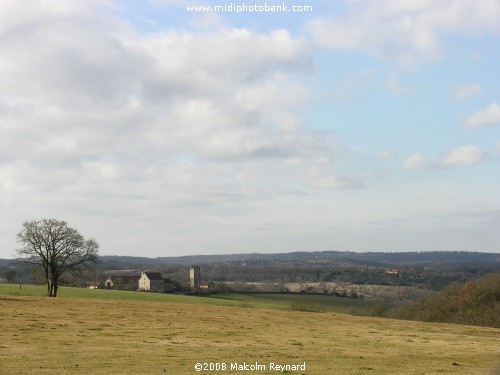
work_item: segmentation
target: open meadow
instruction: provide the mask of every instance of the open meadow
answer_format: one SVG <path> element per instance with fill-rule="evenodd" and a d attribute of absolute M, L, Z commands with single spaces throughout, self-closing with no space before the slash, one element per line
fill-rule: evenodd
<path fill-rule="evenodd" d="M 13 285 L 0 287 L 0 374 L 60 374 L 69 373 L 92 374 L 217 374 L 241 374 L 245 373 L 274 374 L 280 371 L 270 369 L 270 364 L 306 364 L 306 370 L 282 372 L 292 374 L 494 374 L 500 355 L 500 330 L 492 328 L 359 317 L 330 312 L 322 313 L 258 308 L 259 301 L 243 301 L 193 297 L 62 288 L 59 298 L 40 297 L 40 287 L 23 286 L 21 291 Z M 226 371 L 195 371 L 195 363 L 226 363 Z M 264 371 L 231 370 L 231 363 L 265 365 Z"/>
<path fill-rule="evenodd" d="M 58 297 L 71 298 L 82 298 L 152 302 L 165 302 L 224 306 L 248 307 L 283 310 L 294 309 L 309 309 L 325 312 L 348 313 L 354 308 L 363 308 L 377 303 L 373 301 L 322 295 L 292 294 L 269 294 L 231 293 L 213 294 L 205 296 L 190 296 L 179 294 L 165 294 L 99 289 L 60 287 L 58 293 Z M 18 284 L 0 284 L 0 295 L 21 296 L 45 296 L 47 287 L 39 285 L 24 285 L 20 288 Z"/>

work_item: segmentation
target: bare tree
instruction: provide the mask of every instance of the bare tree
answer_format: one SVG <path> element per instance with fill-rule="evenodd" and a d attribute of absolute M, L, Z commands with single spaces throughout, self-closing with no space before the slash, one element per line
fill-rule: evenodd
<path fill-rule="evenodd" d="M 23 222 L 23 228 L 17 236 L 18 241 L 24 246 L 16 251 L 21 260 L 27 263 L 39 266 L 43 269 L 45 278 L 47 285 L 47 295 L 50 297 L 56 297 L 60 278 L 64 273 L 69 272 L 75 274 L 89 267 L 90 264 L 97 262 L 98 256 L 98 243 L 93 239 L 85 240 L 83 237 L 76 229 L 68 227 L 67 222 L 54 219 L 45 219 L 43 220 L 35 220 Z"/>
<path fill-rule="evenodd" d="M 7 281 L 9 283 L 14 280 L 15 276 L 17 275 L 17 271 L 12 268 L 8 268 L 2 273 L 3 279 L 4 277 Z"/>

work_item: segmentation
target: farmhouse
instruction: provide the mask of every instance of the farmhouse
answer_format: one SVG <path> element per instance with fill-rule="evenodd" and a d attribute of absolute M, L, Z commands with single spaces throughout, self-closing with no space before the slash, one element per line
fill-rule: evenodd
<path fill-rule="evenodd" d="M 140 276 L 136 275 L 113 275 L 108 277 L 104 284 L 105 288 L 111 289 L 135 291 L 143 291 L 159 293 L 175 291 L 176 287 L 173 281 L 169 279 L 164 279 L 160 273 L 156 272 L 142 272 Z"/>
<path fill-rule="evenodd" d="M 150 292 L 163 293 L 165 290 L 164 285 L 165 281 L 160 273 L 156 272 L 142 272 L 140 278 L 138 282 L 138 291 L 146 291 Z"/>
<path fill-rule="evenodd" d="M 211 293 L 215 291 L 216 284 L 214 282 L 210 281 L 201 281 L 199 284 L 199 292 L 204 293 Z"/>
<path fill-rule="evenodd" d="M 139 280 L 141 276 L 133 275 L 113 275 L 108 277 L 104 284 L 106 288 L 112 289 L 127 290 L 137 290 Z"/>
<path fill-rule="evenodd" d="M 85 282 L 84 285 L 86 288 L 91 289 L 98 289 L 99 287 L 97 282 Z"/>
<path fill-rule="evenodd" d="M 167 278 L 163 278 L 162 274 L 158 272 L 143 271 L 140 276 L 132 275 L 113 275 L 108 277 L 104 284 L 105 288 L 111 289 L 135 291 L 140 291 L 157 293 L 174 292 L 178 289 L 177 283 Z M 216 291 L 216 284 L 211 281 L 202 281 L 200 277 L 200 268 L 197 264 L 190 267 L 190 280 L 187 288 L 189 293 L 202 294 L 212 293 Z"/>

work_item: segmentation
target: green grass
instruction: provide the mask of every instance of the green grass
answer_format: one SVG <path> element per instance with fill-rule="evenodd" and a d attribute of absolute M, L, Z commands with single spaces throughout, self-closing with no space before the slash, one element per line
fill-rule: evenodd
<path fill-rule="evenodd" d="M 98 289 L 94 289 L 67 287 L 60 287 L 58 290 L 58 298 L 83 298 L 128 301 L 159 302 L 198 304 L 225 305 L 233 305 L 230 301 L 211 299 L 202 297 L 168 294 L 149 293 L 132 291 L 125 291 Z M 0 295 L 23 296 L 39 296 L 41 297 L 46 295 L 46 286 L 32 285 L 22 285 L 21 290 L 18 284 L 0 284 Z"/>
<path fill-rule="evenodd" d="M 225 293 L 224 294 L 214 295 L 207 298 L 221 300 L 238 301 L 243 306 L 283 310 L 292 308 L 299 303 L 306 307 L 315 308 L 319 311 L 339 313 L 349 313 L 354 308 L 364 308 L 373 305 L 374 301 L 365 300 L 361 300 L 331 296 L 321 295 L 293 294 L 251 294 Z"/>
<path fill-rule="evenodd" d="M 358 308 L 370 306 L 373 301 L 351 299 L 331 296 L 296 294 L 248 294 L 226 293 L 198 297 L 182 295 L 149 293 L 129 291 L 60 287 L 58 293 L 58 298 L 84 298 L 129 301 L 182 303 L 195 305 L 202 304 L 218 306 L 229 306 L 266 309 L 281 310 L 287 310 L 299 306 L 298 311 L 302 305 L 305 310 L 310 309 L 319 311 L 339 313 L 349 313 L 353 307 Z M 22 285 L 19 290 L 19 284 L 0 284 L 0 295 L 23 296 L 46 296 L 46 286 Z"/>

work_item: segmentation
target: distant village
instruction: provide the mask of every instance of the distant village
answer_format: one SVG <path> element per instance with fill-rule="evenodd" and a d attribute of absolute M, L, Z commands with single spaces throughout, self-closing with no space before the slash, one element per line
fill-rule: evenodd
<path fill-rule="evenodd" d="M 215 282 L 209 281 L 201 280 L 200 266 L 196 265 L 192 265 L 189 269 L 190 277 L 188 285 L 184 285 L 171 279 L 165 278 L 158 272 L 143 272 L 139 275 L 111 275 L 105 280 L 104 287 L 107 289 L 130 290 L 143 292 L 162 293 L 172 293 L 178 291 L 184 291 L 195 294 L 207 294 L 215 292 Z"/>

